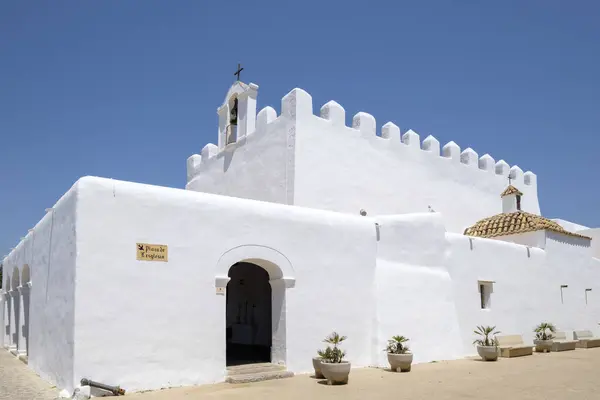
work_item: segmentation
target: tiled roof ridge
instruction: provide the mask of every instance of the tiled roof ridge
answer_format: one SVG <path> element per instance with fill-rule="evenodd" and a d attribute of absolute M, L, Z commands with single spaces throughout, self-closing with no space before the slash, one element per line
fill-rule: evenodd
<path fill-rule="evenodd" d="M 521 211 L 517 211 L 510 213 L 503 213 L 482 219 L 469 228 L 465 229 L 464 234 L 469 236 L 489 238 L 536 231 L 543 230 L 548 230 L 570 236 L 588 239 L 592 238 L 568 231 L 557 223 L 541 216 Z"/>
<path fill-rule="evenodd" d="M 508 195 L 515 194 L 522 196 L 523 196 L 523 193 L 516 188 L 516 187 L 511 184 L 501 193 L 501 197 L 504 197 Z"/>

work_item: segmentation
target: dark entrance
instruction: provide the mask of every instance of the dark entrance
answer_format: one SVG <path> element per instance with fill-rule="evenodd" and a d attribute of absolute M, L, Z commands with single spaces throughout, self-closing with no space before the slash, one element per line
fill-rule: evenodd
<path fill-rule="evenodd" d="M 233 265 L 230 269 L 228 274 L 230 280 L 227 286 L 226 295 L 226 360 L 227 366 L 266 362 L 271 362 L 272 330 L 272 308 L 271 287 L 269 281 L 269 274 L 262 268 L 254 264 L 242 262 Z"/>

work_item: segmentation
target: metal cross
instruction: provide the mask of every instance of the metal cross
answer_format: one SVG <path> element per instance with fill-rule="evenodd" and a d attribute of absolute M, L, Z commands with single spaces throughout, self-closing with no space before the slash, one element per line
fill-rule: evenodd
<path fill-rule="evenodd" d="M 233 74 L 237 76 L 237 80 L 239 81 L 240 80 L 240 76 L 241 72 L 244 68 L 242 68 L 240 63 L 238 63 L 238 67 L 237 71 Z"/>
<path fill-rule="evenodd" d="M 510 186 L 511 184 L 511 179 L 512 179 L 510 175 L 508 176 L 509 184 Z"/>

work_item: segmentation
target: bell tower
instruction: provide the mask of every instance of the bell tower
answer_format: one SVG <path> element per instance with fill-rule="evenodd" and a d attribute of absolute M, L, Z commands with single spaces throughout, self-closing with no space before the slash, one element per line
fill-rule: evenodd
<path fill-rule="evenodd" d="M 240 140 L 255 130 L 258 85 L 252 83 L 246 84 L 239 80 L 241 71 L 244 69 L 238 63 L 238 69 L 235 74 L 237 79 L 230 88 L 222 105 L 216 110 L 219 117 L 218 142 L 219 151 Z"/>
<path fill-rule="evenodd" d="M 502 213 L 511 213 L 521 211 L 521 198 L 524 194 L 511 184 L 503 191 L 501 195 L 502 201 Z"/>

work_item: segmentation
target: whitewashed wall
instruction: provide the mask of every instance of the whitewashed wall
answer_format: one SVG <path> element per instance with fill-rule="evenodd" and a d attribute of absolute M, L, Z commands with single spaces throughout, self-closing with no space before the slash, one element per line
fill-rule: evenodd
<path fill-rule="evenodd" d="M 231 251 L 250 244 L 280 255 L 291 265 L 284 276 L 288 285 L 295 282 L 286 292 L 281 330 L 287 334 L 285 361 L 289 369 L 296 372 L 310 372 L 311 358 L 322 345 L 321 340 L 334 329 L 349 337 L 345 348 L 355 366 L 371 365 L 374 298 L 373 287 L 376 253 L 375 226 L 372 220 L 359 217 L 180 190 L 94 178 L 84 178 L 79 182 L 77 296 L 75 342 L 75 379 L 86 377 L 121 385 L 131 390 L 223 381 L 225 372 L 225 297 L 215 294 L 215 277 L 226 275 L 228 266 L 241 259 L 233 259 L 218 271 L 219 260 Z M 135 242 L 169 244 L 169 263 L 135 261 Z"/>
<path fill-rule="evenodd" d="M 454 141 L 442 146 L 434 137 L 422 138 L 414 131 L 407 131 L 402 136 L 398 127 L 390 122 L 378 129 L 374 116 L 359 112 L 353 119 L 352 127 L 345 126 L 345 110 L 336 102 L 329 102 L 321 108 L 320 117 L 314 115 L 311 95 L 300 89 L 295 89 L 282 98 L 281 115 L 277 118 L 274 110 L 267 106 L 257 116 L 256 131 L 248 137 L 220 152 L 217 146 L 209 144 L 203 150 L 201 155 L 191 156 L 188 162 L 188 182 L 187 189 L 355 214 L 364 209 L 370 215 L 386 215 L 425 212 L 430 208 L 445 215 L 447 230 L 460 233 L 479 219 L 502 212 L 499 196 L 508 184 L 508 175 L 512 176 L 512 183 L 524 193 L 522 204 L 523 210 L 538 214 L 540 210 L 537 194 L 537 177 L 531 172 L 524 173 L 518 166 L 511 167 L 503 161 L 494 159 L 488 155 L 480 156 L 470 148 L 462 150 Z"/>
<path fill-rule="evenodd" d="M 570 335 L 572 330 L 588 329 L 600 334 L 597 324 L 600 320 L 600 296 L 590 296 L 586 305 L 584 296 L 585 288 L 591 287 L 596 292 L 600 292 L 600 264 L 590 257 L 589 242 L 587 247 L 580 242 L 561 235 L 551 234 L 546 235 L 546 250 L 495 240 L 468 237 L 447 232 L 447 237 L 451 247 L 447 262 L 453 284 L 459 324 L 462 334 L 463 350 L 465 354 L 473 354 L 475 350 L 471 343 L 473 339 L 472 330 L 476 325 L 494 325 L 505 334 L 522 334 L 527 343 L 531 343 L 534 336 L 532 329 L 542 321 L 552 322 Z M 491 299 L 491 309 L 481 309 L 478 282 L 480 281 L 494 281 Z M 563 302 L 561 302 L 561 284 L 570 286 L 563 290 Z"/>
<path fill-rule="evenodd" d="M 531 232 L 528 232 L 516 234 L 500 236 L 493 239 L 507 242 L 514 243 L 526 246 L 542 248 L 542 249 L 546 247 L 546 231 L 535 231 Z"/>
<path fill-rule="evenodd" d="M 5 310 L 4 312 L 6 306 L 4 296 L 0 296 L 0 344 L 3 348 L 4 346 L 5 335 L 6 325 L 4 316 L 5 312 Z"/>
<path fill-rule="evenodd" d="M 537 196 L 537 186 L 535 175 L 528 173 L 527 178 L 530 184 L 525 184 L 525 174 L 518 168 L 509 169 L 508 164 L 496 165 L 493 159 L 486 157 L 478 158 L 478 154 L 469 149 L 462 152 L 458 145 L 452 143 L 440 152 L 440 145 L 434 138 L 426 142 L 413 131 L 404 134 L 401 141 L 399 128 L 391 123 L 379 129 L 373 116 L 360 112 L 353 119 L 353 128 L 345 126 L 345 112 L 341 106 L 336 104 L 323 106 L 329 108 L 322 118 L 313 115 L 312 110 L 298 116 L 298 128 L 296 134 L 295 179 L 294 205 L 358 214 L 362 208 L 370 215 L 428 212 L 428 206 L 444 215 L 447 230 L 461 233 L 477 220 L 502 212 L 500 194 L 508 184 L 509 171 L 514 177 L 513 184 L 523 192 L 523 209 L 536 214 L 540 212 Z M 312 105 L 312 99 L 306 93 L 301 100 Z M 383 137 L 375 135 L 379 131 Z"/>
<path fill-rule="evenodd" d="M 600 294 L 600 270 L 592 257 L 590 240 L 567 236 L 547 231 L 546 240 L 546 269 L 554 274 L 555 279 L 551 284 L 554 299 L 560 300 L 560 285 L 569 285 L 563 289 L 563 303 L 554 309 L 557 313 L 555 321 L 558 326 L 567 331 L 589 329 L 600 335 L 600 301 L 594 298 L 594 291 Z M 585 291 L 588 287 L 592 289 L 591 295 L 586 306 Z"/>
<path fill-rule="evenodd" d="M 73 331 L 75 302 L 74 298 L 76 251 L 76 219 L 77 185 L 68 191 L 19 244 L 3 261 L 5 267 L 4 288 L 13 275 L 13 268 L 17 267 L 21 276 L 25 265 L 29 265 L 31 282 L 29 320 L 29 341 L 28 366 L 43 378 L 61 388 L 73 388 Z"/>
<path fill-rule="evenodd" d="M 573 222 L 561 219 L 556 218 L 552 219 L 552 220 L 556 222 L 568 231 L 573 232 L 577 232 L 588 229 L 591 229 L 587 227 Z"/>
<path fill-rule="evenodd" d="M 591 229 L 590 228 L 578 231 L 579 234 L 593 238 L 592 239 L 591 245 L 592 249 L 592 256 L 600 260 L 600 228 L 595 228 Z"/>
<path fill-rule="evenodd" d="M 210 145 L 214 152 L 210 153 L 206 146 L 202 155 L 192 156 L 188 162 L 188 182 L 185 189 L 218 194 L 236 197 L 282 203 L 287 203 L 286 190 L 288 182 L 286 171 L 286 160 L 289 154 L 287 147 L 287 137 L 284 133 L 287 121 L 280 118 L 275 121 L 276 115 L 273 109 L 269 108 L 262 111 L 259 117 L 265 121 L 258 125 L 256 131 L 238 141 L 219 153 L 216 146 Z M 274 122 L 267 125 L 267 117 Z"/>
<path fill-rule="evenodd" d="M 243 260 L 262 265 L 270 274 L 274 297 L 274 359 L 297 373 L 310 372 L 312 356 L 333 329 L 350 337 L 344 345 L 353 366 L 386 365 L 383 349 L 387 339 L 396 333 L 410 337 L 416 363 L 474 354 L 472 331 L 477 324 L 495 325 L 506 334 L 523 334 L 528 343 L 533 339 L 532 327 L 544 320 L 556 323 L 560 330 L 597 329 L 600 316 L 600 264 L 598 249 L 587 241 L 549 233 L 504 238 L 543 249 L 497 240 L 469 238 L 457 233 L 477 220 L 501 212 L 500 192 L 506 187 L 508 175 L 523 193 L 523 210 L 539 214 L 536 176 L 453 144 L 442 147 L 433 137 L 423 140 L 412 130 L 401 136 L 398 126 L 385 123 L 378 137 L 375 119 L 365 112 L 355 115 L 352 128 L 345 126 L 345 110 L 335 102 L 328 102 L 315 117 L 311 95 L 297 88 L 283 98 L 280 118 L 269 106 L 258 113 L 255 131 L 222 151 L 212 144 L 188 159 L 188 191 L 95 178 L 82 178 L 3 261 L 5 289 L 14 268 L 31 267 L 31 289 L 29 367 L 60 388 L 71 389 L 83 377 L 119 384 L 131 391 L 223 381 L 225 373 L 225 296 L 217 295 L 215 287 L 225 287 L 228 267 Z M 136 242 L 169 245 L 169 263 L 135 261 Z M 494 281 L 490 309 L 480 310 L 479 281 Z M 358 217 L 360 209 L 366 210 L 369 217 Z M 438 213 L 419 214 L 430 207 Z"/>
<path fill-rule="evenodd" d="M 455 358 L 474 353 L 472 329 L 479 324 L 497 325 L 505 334 L 523 334 L 527 342 L 533 339 L 532 328 L 543 320 L 554 322 L 561 330 L 590 329 L 598 333 L 597 322 L 600 318 L 600 296 L 594 282 L 600 282 L 600 260 L 593 259 L 589 241 L 546 233 L 544 250 L 495 240 L 472 238 L 445 232 L 445 222 L 439 213 L 430 213 L 372 218 L 97 178 L 82 178 L 4 261 L 6 266 L 30 264 L 32 276 L 30 367 L 58 387 L 71 389 L 83 376 L 137 390 L 223 381 L 225 373 L 225 297 L 216 293 L 215 286 L 226 286 L 228 267 L 239 261 L 255 262 L 269 270 L 274 294 L 274 362 L 282 362 L 295 373 L 311 372 L 311 358 L 325 336 L 335 329 L 349 337 L 345 347 L 354 366 L 385 365 L 384 342 L 394 334 L 409 336 L 416 362 Z M 136 242 L 169 245 L 169 262 L 135 261 Z M 477 281 L 494 281 L 490 310 L 481 310 Z M 561 300 L 560 285 L 568 285 Z M 585 291 L 591 287 L 586 304 Z"/>
<path fill-rule="evenodd" d="M 376 218 L 379 225 L 379 235 L 375 289 L 377 301 L 375 342 L 377 346 L 374 356 L 374 364 L 383 367 L 388 365 L 387 357 L 384 351 L 388 340 L 395 335 L 403 335 L 410 339 L 409 346 L 414 353 L 414 363 L 457 358 L 463 354 L 461 346 L 460 331 L 456 315 L 456 308 L 451 278 L 445 265 L 445 254 L 448 249 L 443 222 L 440 215 L 436 213 L 426 213 Z"/>

